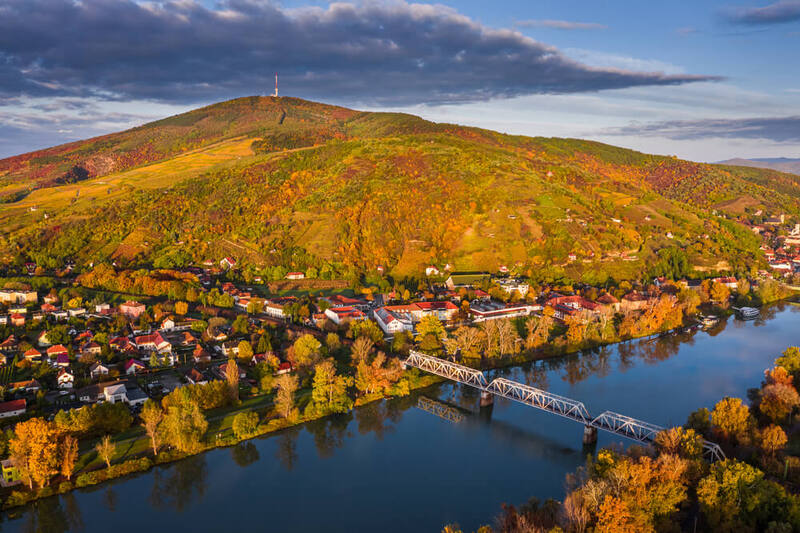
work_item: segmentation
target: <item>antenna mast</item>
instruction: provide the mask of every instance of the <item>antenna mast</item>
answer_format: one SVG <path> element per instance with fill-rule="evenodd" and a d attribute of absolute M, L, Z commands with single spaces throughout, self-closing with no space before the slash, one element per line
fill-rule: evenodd
<path fill-rule="evenodd" d="M 278 97 L 278 76 L 276 72 L 275 75 L 275 88 L 274 92 L 273 97 Z"/>

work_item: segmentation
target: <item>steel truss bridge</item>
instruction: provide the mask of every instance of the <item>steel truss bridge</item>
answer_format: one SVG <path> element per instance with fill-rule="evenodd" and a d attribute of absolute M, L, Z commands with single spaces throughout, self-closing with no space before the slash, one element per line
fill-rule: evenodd
<path fill-rule="evenodd" d="M 407 367 L 414 367 L 450 380 L 465 384 L 486 393 L 505 398 L 573 420 L 582 424 L 586 427 L 602 430 L 639 442 L 648 444 L 653 442 L 657 434 L 665 428 L 611 411 L 606 411 L 595 417 L 591 415 L 585 405 L 578 401 L 504 378 L 496 378 L 489 382 L 483 372 L 446 360 L 427 355 L 412 350 L 404 363 Z M 704 455 L 712 461 L 725 459 L 724 453 L 717 444 L 703 440 Z M 448 419 L 432 405 L 426 405 L 426 410 Z"/>

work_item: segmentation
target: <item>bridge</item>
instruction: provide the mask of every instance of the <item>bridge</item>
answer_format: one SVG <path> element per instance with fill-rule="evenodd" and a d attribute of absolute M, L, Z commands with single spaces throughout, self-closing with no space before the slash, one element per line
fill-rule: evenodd
<path fill-rule="evenodd" d="M 426 372 L 473 387 L 481 391 L 481 405 L 491 402 L 492 396 L 502 397 L 584 424 L 584 444 L 596 443 L 598 429 L 645 444 L 653 443 L 656 435 L 666 428 L 607 410 L 595 417 L 591 415 L 585 405 L 581 402 L 527 385 L 504 378 L 496 378 L 489 382 L 483 372 L 478 370 L 412 350 L 403 364 L 407 367 L 414 367 Z M 703 444 L 704 456 L 713 461 L 725 459 L 724 453 L 717 444 L 704 440 Z M 426 404 L 427 409 L 438 416 L 443 416 Z"/>

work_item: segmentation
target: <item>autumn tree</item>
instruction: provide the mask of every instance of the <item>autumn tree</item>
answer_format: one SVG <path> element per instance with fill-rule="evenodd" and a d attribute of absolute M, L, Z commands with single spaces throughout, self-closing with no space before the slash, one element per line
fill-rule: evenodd
<path fill-rule="evenodd" d="M 312 387 L 312 401 L 315 407 L 323 413 L 340 413 L 349 411 L 354 404 L 348 394 L 348 388 L 353 385 L 354 379 L 349 376 L 337 375 L 335 366 L 332 360 L 326 360 L 316 365 Z"/>
<path fill-rule="evenodd" d="M 767 456 L 774 457 L 776 453 L 784 448 L 788 440 L 786 434 L 781 427 L 773 424 L 761 429 L 758 436 L 758 446 Z"/>
<path fill-rule="evenodd" d="M 548 342 L 550 333 L 553 323 L 552 317 L 547 315 L 543 315 L 540 317 L 531 316 L 526 322 L 526 329 L 527 333 L 526 340 L 526 348 L 531 349 L 536 349 L 542 346 Z"/>
<path fill-rule="evenodd" d="M 482 352 L 485 348 L 485 336 L 483 331 L 479 328 L 467 326 L 459 326 L 444 342 L 448 352 L 452 354 L 460 352 L 462 356 L 469 358 L 479 358 Z"/>
<path fill-rule="evenodd" d="M 743 404 L 741 399 L 737 398 L 726 397 L 718 402 L 711 413 L 712 428 L 716 432 L 723 438 L 732 442 L 736 442 L 743 443 L 748 441 L 750 429 L 754 426 L 754 422 L 748 408 Z"/>
<path fill-rule="evenodd" d="M 40 487 L 46 486 L 51 477 L 58 472 L 59 454 L 58 446 L 57 431 L 53 425 L 40 418 L 34 418 L 18 423 L 14 429 L 14 434 L 9 443 L 9 452 L 23 479 L 32 490 L 34 483 Z"/>
<path fill-rule="evenodd" d="M 61 475 L 70 480 L 74 472 L 74 468 L 78 458 L 78 440 L 70 435 L 64 437 L 61 443 L 60 464 L 61 465 L 60 469 Z"/>
<path fill-rule="evenodd" d="M 277 391 L 275 399 L 275 407 L 279 414 L 285 418 L 289 418 L 292 414 L 294 406 L 294 394 L 300 385 L 297 377 L 289 374 L 284 374 L 275 379 L 275 387 Z"/>
<path fill-rule="evenodd" d="M 107 464 L 107 468 L 110 468 L 111 464 L 111 458 L 117 446 L 111 441 L 110 435 L 104 435 L 100 441 L 96 444 L 95 449 L 99 457 Z"/>
<path fill-rule="evenodd" d="M 447 335 L 443 325 L 438 317 L 433 314 L 423 316 L 417 326 L 417 332 L 419 336 L 424 338 L 425 336 L 430 335 L 436 337 L 439 341 Z"/>
<path fill-rule="evenodd" d="M 164 412 L 160 405 L 149 398 L 143 406 L 141 414 L 142 424 L 147 434 L 151 440 L 151 444 L 154 456 L 157 455 L 161 437 L 159 428 L 164 416 Z"/>
<path fill-rule="evenodd" d="M 358 390 L 364 393 L 369 394 L 384 392 L 392 386 L 402 375 L 402 367 L 397 359 L 387 360 L 386 355 L 382 352 L 378 352 L 371 362 L 364 360 L 360 361 L 356 370 L 355 385 Z"/>
<path fill-rule="evenodd" d="M 374 346 L 374 342 L 367 336 L 360 336 L 354 341 L 351 348 L 351 357 L 354 364 L 357 365 L 360 361 L 368 359 Z"/>
<path fill-rule="evenodd" d="M 231 358 L 226 363 L 225 371 L 226 383 L 227 383 L 230 396 L 233 402 L 238 402 L 239 398 L 239 376 L 240 374 L 238 366 L 235 360 Z"/>
<path fill-rule="evenodd" d="M 175 303 L 175 313 L 182 316 L 186 315 L 188 311 L 188 302 L 179 301 Z"/>
<path fill-rule="evenodd" d="M 252 346 L 249 341 L 245 340 L 241 340 L 238 345 L 238 352 L 237 357 L 241 360 L 248 362 L 253 358 L 254 354 Z"/>

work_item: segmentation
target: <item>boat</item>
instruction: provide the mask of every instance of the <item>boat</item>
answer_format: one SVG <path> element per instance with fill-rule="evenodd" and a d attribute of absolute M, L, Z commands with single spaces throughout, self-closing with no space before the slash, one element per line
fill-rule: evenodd
<path fill-rule="evenodd" d="M 701 316 L 700 319 L 704 329 L 711 328 L 719 322 L 719 318 L 716 316 L 711 315 L 707 316 Z"/>
<path fill-rule="evenodd" d="M 748 320 L 757 318 L 760 314 L 758 309 L 751 307 L 742 307 L 737 310 L 740 318 L 744 320 Z"/>

